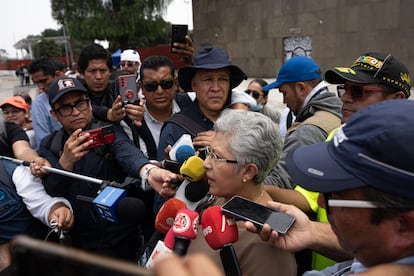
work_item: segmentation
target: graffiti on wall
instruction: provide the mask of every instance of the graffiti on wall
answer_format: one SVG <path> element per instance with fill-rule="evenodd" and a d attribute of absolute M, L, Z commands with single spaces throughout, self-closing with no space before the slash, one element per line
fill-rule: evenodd
<path fill-rule="evenodd" d="M 301 37 L 290 37 L 284 38 L 284 49 L 285 61 L 289 60 L 291 57 L 296 56 L 306 56 L 311 57 L 312 47 L 312 40 L 310 36 L 303 36 Z"/>

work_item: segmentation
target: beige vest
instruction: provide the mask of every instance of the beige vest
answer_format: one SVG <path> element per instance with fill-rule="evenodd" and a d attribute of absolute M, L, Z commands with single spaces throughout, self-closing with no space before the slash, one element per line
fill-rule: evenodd
<path fill-rule="evenodd" d="M 338 127 L 341 123 L 341 119 L 337 116 L 329 112 L 321 110 L 314 112 L 314 115 L 301 122 L 294 122 L 292 126 L 288 129 L 285 140 L 292 132 L 293 132 L 298 128 L 303 125 L 309 124 L 317 126 L 326 132 L 326 136 L 333 130 Z"/>

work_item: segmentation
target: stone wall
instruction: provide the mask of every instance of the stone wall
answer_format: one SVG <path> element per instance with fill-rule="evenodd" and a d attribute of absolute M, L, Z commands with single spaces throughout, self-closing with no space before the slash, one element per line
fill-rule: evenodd
<path fill-rule="evenodd" d="M 194 42 L 197 51 L 204 46 L 211 45 L 220 46 L 227 49 L 233 63 L 241 67 L 249 76 L 262 77 L 274 77 L 278 69 L 285 59 L 286 54 L 284 44 L 284 39 L 292 37 L 309 37 L 311 41 L 311 56 L 321 67 L 323 71 L 336 66 L 350 66 L 359 54 L 370 51 L 390 52 L 405 64 L 414 73 L 414 18 L 411 14 L 414 10 L 414 1 L 408 0 L 253 0 L 193 0 L 194 28 Z"/>

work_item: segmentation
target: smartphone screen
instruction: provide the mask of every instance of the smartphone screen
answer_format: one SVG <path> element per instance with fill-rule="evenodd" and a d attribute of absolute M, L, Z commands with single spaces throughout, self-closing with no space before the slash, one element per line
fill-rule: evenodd
<path fill-rule="evenodd" d="M 185 36 L 187 35 L 188 29 L 188 25 L 180 25 L 175 24 L 171 25 L 171 51 L 174 46 L 173 47 L 173 43 L 177 42 L 180 43 L 186 43 Z"/>
<path fill-rule="evenodd" d="M 230 200 L 223 204 L 221 208 L 223 213 L 235 217 L 236 220 L 240 220 L 251 221 L 257 227 L 262 228 L 265 223 L 269 224 L 272 230 L 274 230 L 281 234 L 285 234 L 293 224 L 295 220 L 295 218 L 287 214 L 273 210 L 267 207 L 244 198 L 239 196 L 233 196 Z"/>

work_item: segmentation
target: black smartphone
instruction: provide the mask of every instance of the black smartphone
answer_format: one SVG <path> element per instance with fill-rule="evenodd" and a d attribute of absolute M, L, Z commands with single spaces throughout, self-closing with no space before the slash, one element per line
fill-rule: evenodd
<path fill-rule="evenodd" d="M 171 24 L 171 52 L 173 47 L 173 43 L 177 42 L 180 43 L 186 43 L 185 36 L 187 35 L 188 29 L 188 25 Z"/>
<path fill-rule="evenodd" d="M 122 75 L 118 77 L 118 81 L 119 93 L 121 96 L 123 105 L 130 104 L 138 104 L 139 102 L 138 91 L 136 81 L 136 76 L 134 75 Z"/>
<path fill-rule="evenodd" d="M 288 231 L 293 224 L 295 220 L 295 218 L 285 213 L 276 211 L 269 208 L 263 205 L 254 202 L 239 196 L 233 196 L 230 200 L 223 204 L 221 208 L 223 213 L 232 216 L 237 220 L 241 220 L 248 221 L 252 222 L 257 228 L 262 228 L 265 223 L 269 224 L 272 230 L 274 230 L 283 235 Z"/>

